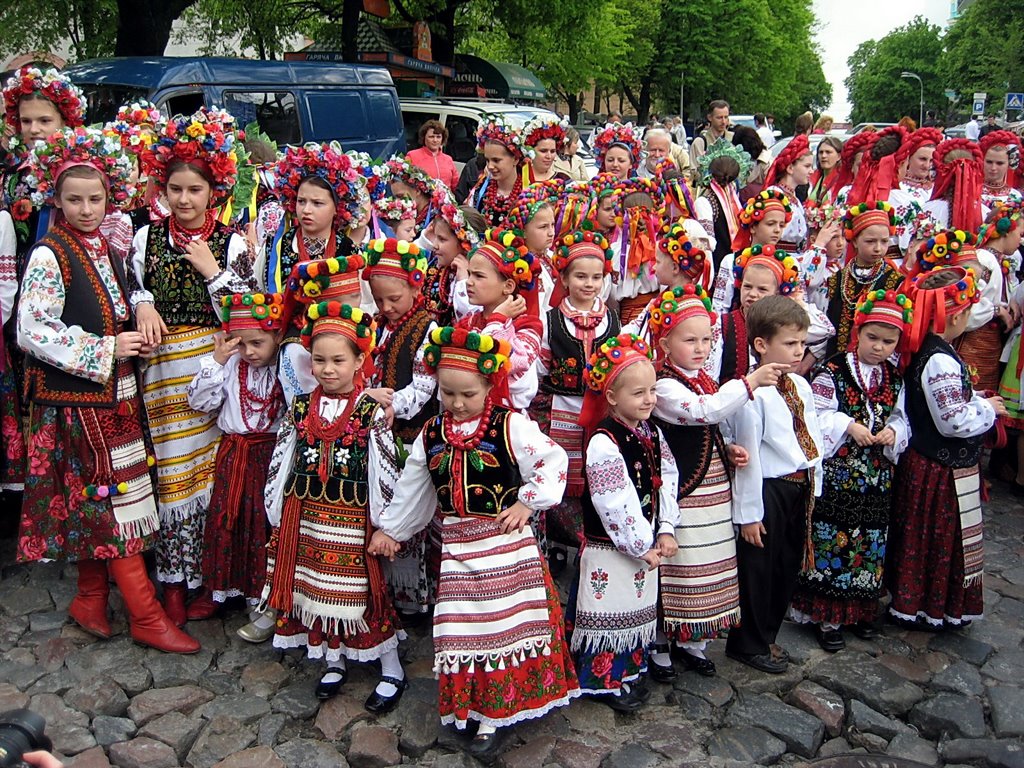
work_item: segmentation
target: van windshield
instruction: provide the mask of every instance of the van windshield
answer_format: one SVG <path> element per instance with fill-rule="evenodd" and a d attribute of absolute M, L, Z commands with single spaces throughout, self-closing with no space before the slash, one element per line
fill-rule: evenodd
<path fill-rule="evenodd" d="M 78 82 L 77 84 L 85 94 L 87 102 L 87 112 L 86 116 L 89 123 L 106 123 L 115 119 L 118 110 L 122 105 L 148 98 L 148 89 L 135 86 L 121 85 L 92 84 Z"/>

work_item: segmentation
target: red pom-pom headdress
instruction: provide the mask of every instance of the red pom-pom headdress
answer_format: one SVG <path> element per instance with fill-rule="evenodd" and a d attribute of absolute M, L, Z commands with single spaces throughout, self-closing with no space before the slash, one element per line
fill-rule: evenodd
<path fill-rule="evenodd" d="M 640 138 L 632 124 L 615 124 L 604 127 L 592 141 L 598 168 L 603 171 L 605 157 L 609 149 L 615 146 L 620 146 L 629 152 L 631 159 L 631 168 L 634 170 L 639 167 L 642 147 Z"/>
<path fill-rule="evenodd" d="M 887 325 L 900 331 L 901 335 L 895 351 L 900 354 L 900 362 L 905 365 L 909 333 L 913 319 L 913 302 L 905 295 L 892 290 L 880 289 L 864 292 L 855 310 L 854 317 L 854 327 L 858 329 L 867 323 L 878 323 Z M 855 333 L 850 335 L 849 352 L 857 351 L 859 334 Z"/>
<path fill-rule="evenodd" d="M 222 328 L 226 333 L 244 329 L 256 329 L 270 331 L 281 329 L 284 320 L 283 299 L 280 294 L 248 293 L 237 293 L 221 298 L 221 310 Z"/>
<path fill-rule="evenodd" d="M 6 122 L 13 130 L 15 136 L 20 135 L 21 126 L 20 121 L 19 106 L 22 99 L 29 94 L 39 93 L 54 105 L 61 115 L 66 127 L 73 128 L 81 126 L 85 123 L 86 105 L 84 93 L 63 74 L 52 68 L 41 70 L 37 67 L 26 65 L 19 69 L 8 80 L 3 90 Z"/>
<path fill-rule="evenodd" d="M 25 178 L 25 184 L 30 190 L 30 199 L 37 208 L 52 203 L 59 177 L 66 171 L 77 166 L 88 166 L 96 169 L 108 191 L 108 209 L 128 204 L 134 192 L 131 178 L 133 171 L 132 159 L 125 153 L 117 139 L 105 135 L 96 129 L 79 126 L 75 128 L 65 128 L 49 137 L 47 141 L 37 142 L 28 155 L 28 172 Z"/>
<path fill-rule="evenodd" d="M 1024 202 L 1014 199 L 1010 199 L 1002 201 L 996 200 L 979 233 L 978 247 L 983 247 L 991 240 L 1002 237 L 1011 231 L 1024 216 Z"/>
<path fill-rule="evenodd" d="M 557 204 L 563 188 L 563 182 L 551 184 L 544 182 L 525 187 L 517 198 L 507 216 L 507 222 L 509 227 L 520 232 L 524 231 L 527 225 L 541 208 L 546 204 L 554 209 Z"/>
<path fill-rule="evenodd" d="M 946 139 L 938 145 L 933 156 L 936 176 L 932 192 L 932 200 L 950 199 L 950 213 L 949 226 L 959 229 L 978 231 L 982 222 L 982 215 L 980 198 L 983 178 L 983 155 L 978 144 L 967 139 Z"/>
<path fill-rule="evenodd" d="M 913 274 L 917 274 L 945 267 L 959 265 L 965 262 L 972 262 L 977 260 L 977 239 L 974 234 L 961 230 L 948 229 L 937 233 L 922 243 L 918 248 Z"/>
<path fill-rule="evenodd" d="M 609 390 L 618 376 L 629 367 L 641 361 L 653 361 L 653 354 L 650 346 L 636 334 L 622 333 L 616 337 L 609 339 L 593 352 L 586 366 L 584 379 L 587 389 L 580 415 L 579 423 L 587 430 L 592 430 L 607 414 L 607 403 L 604 393 Z"/>
<path fill-rule="evenodd" d="M 397 278 L 417 287 L 422 286 L 426 274 L 427 262 L 420 249 L 416 244 L 394 238 L 378 238 L 370 241 L 367 247 L 367 255 L 368 263 L 362 273 L 363 279 L 368 280 L 374 276 L 380 276 Z"/>
<path fill-rule="evenodd" d="M 857 236 L 868 227 L 875 225 L 882 225 L 887 227 L 890 236 L 894 235 L 896 220 L 895 210 L 892 205 L 885 201 L 861 202 L 849 208 L 842 219 L 843 233 L 848 243 L 848 258 L 852 258 L 856 255 L 853 243 Z"/>
<path fill-rule="evenodd" d="M 365 178 L 337 141 L 326 144 L 308 143 L 300 147 L 288 147 L 283 158 L 278 161 L 275 171 L 275 193 L 286 211 L 294 215 L 299 188 L 306 179 L 318 178 L 325 182 L 330 189 L 336 205 L 335 225 L 345 228 L 359 215 L 362 195 L 365 191 Z"/>
<path fill-rule="evenodd" d="M 440 369 L 445 368 L 465 371 L 485 376 L 493 380 L 503 378 L 510 370 L 511 344 L 505 340 L 500 340 L 488 335 L 449 326 L 441 328 L 434 328 L 430 333 L 424 351 L 424 365 L 429 373 L 434 374 Z"/>
<path fill-rule="evenodd" d="M 767 213 L 774 210 L 784 214 L 785 224 L 789 225 L 793 215 L 791 203 L 787 195 L 776 189 L 764 189 L 755 196 L 749 199 L 739 216 L 739 227 L 733 239 L 732 246 L 734 250 L 741 250 L 751 244 L 750 228 L 753 223 L 762 221 Z"/>
<path fill-rule="evenodd" d="M 531 292 L 536 286 L 536 278 L 541 268 L 539 261 L 529 252 L 520 236 L 511 229 L 497 229 L 487 231 L 485 240 L 478 244 L 469 256 L 481 255 L 492 264 L 503 278 L 514 280 L 518 289 L 522 291 Z"/>
<path fill-rule="evenodd" d="M 663 225 L 658 242 L 658 248 L 672 258 L 685 276 L 705 289 L 710 288 L 711 268 L 711 260 L 706 252 L 690 241 L 685 225 L 686 218 L 680 218 L 673 222 Z"/>
<path fill-rule="evenodd" d="M 696 316 L 707 317 L 713 325 L 718 317 L 711 309 L 712 305 L 711 299 L 707 292 L 699 285 L 688 285 L 663 292 L 659 298 L 657 305 L 651 310 L 649 322 L 654 343 L 667 336 L 676 327 L 689 318 Z"/>
<path fill-rule="evenodd" d="M 906 293 L 912 302 L 914 310 L 907 347 L 911 354 L 916 353 L 929 333 L 941 334 L 945 331 L 947 318 L 966 310 L 981 299 L 973 272 L 956 266 L 949 266 L 909 278 Z M 942 287 L 925 288 L 924 283 L 934 281 L 933 275 L 948 274 L 949 278 Z"/>
<path fill-rule="evenodd" d="M 983 159 L 991 148 L 1002 146 L 1006 148 L 1011 155 L 1015 153 L 1019 159 L 1022 148 L 1021 138 L 1008 130 L 996 130 L 988 133 L 979 139 L 978 143 Z M 1007 167 L 1006 185 L 1016 188 L 1018 179 L 1018 169 L 1013 167 Z"/>
<path fill-rule="evenodd" d="M 614 253 L 606 237 L 593 229 L 582 229 L 566 235 L 559 240 L 554 251 L 553 265 L 556 272 L 560 274 L 566 271 L 575 259 L 590 257 L 601 260 L 604 273 L 609 274 L 613 267 L 612 261 Z"/>
<path fill-rule="evenodd" d="M 320 334 L 329 333 L 339 334 L 351 340 L 362 354 L 370 354 L 375 344 L 375 324 L 372 316 L 359 308 L 333 301 L 321 301 L 310 305 L 306 312 L 307 322 L 299 337 L 305 347 L 310 347 L 314 338 Z"/>
<path fill-rule="evenodd" d="M 777 184 L 786 175 L 788 167 L 806 155 L 811 154 L 808 137 L 804 134 L 799 134 L 792 139 L 775 159 L 767 171 L 764 182 L 764 187 L 769 187 Z"/>
<path fill-rule="evenodd" d="M 744 272 L 751 266 L 762 266 L 770 269 L 775 276 L 779 286 L 779 294 L 788 295 L 796 289 L 800 282 L 799 264 L 794 257 L 773 245 L 764 245 L 758 244 L 747 248 L 736 255 L 733 271 L 735 280 L 735 286 L 737 291 L 741 288 Z"/>

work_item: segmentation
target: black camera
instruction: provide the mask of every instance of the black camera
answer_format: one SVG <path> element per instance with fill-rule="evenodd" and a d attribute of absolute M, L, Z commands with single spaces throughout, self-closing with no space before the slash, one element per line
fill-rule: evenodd
<path fill-rule="evenodd" d="M 21 765 L 24 753 L 39 750 L 52 750 L 51 740 L 44 735 L 46 721 L 42 716 L 27 709 L 17 709 L 0 714 L 0 768 L 10 768 Z"/>

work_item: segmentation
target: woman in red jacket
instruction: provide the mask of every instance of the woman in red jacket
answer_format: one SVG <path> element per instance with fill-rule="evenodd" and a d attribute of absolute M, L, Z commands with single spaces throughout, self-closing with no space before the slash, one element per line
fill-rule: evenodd
<path fill-rule="evenodd" d="M 418 135 L 419 147 L 407 153 L 406 157 L 412 164 L 422 169 L 431 177 L 441 181 L 450 189 L 454 190 L 458 182 L 459 174 L 456 168 L 452 157 L 443 151 L 448 139 L 448 132 L 444 125 L 438 120 L 428 120 L 421 125 Z"/>

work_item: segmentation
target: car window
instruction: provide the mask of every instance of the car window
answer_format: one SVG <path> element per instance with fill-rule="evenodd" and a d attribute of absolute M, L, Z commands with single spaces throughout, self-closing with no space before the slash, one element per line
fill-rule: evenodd
<path fill-rule="evenodd" d="M 120 85 L 84 84 L 79 84 L 85 95 L 87 104 L 87 119 L 93 123 L 106 123 L 112 121 L 116 116 L 118 110 L 122 105 L 148 98 L 148 90 L 144 88 Z"/>
<path fill-rule="evenodd" d="M 167 99 L 162 106 L 162 110 L 170 116 L 179 115 L 192 115 L 201 108 L 205 106 L 204 94 L 200 91 L 191 91 L 193 92 L 179 93 L 174 95 Z"/>
<path fill-rule="evenodd" d="M 226 91 L 224 95 L 224 108 L 235 117 L 237 125 L 242 128 L 253 121 L 257 121 L 262 131 L 279 144 L 301 144 L 302 138 L 298 113 L 294 96 L 289 91 L 263 92 L 248 92 Z"/>
<path fill-rule="evenodd" d="M 396 101 L 393 90 L 386 88 L 377 88 L 363 90 L 367 108 L 367 112 L 372 118 L 369 122 L 369 136 L 380 139 L 392 139 L 402 131 L 397 119 Z M 407 142 L 407 147 L 412 145 Z"/>
<path fill-rule="evenodd" d="M 418 138 L 420 127 L 429 120 L 440 120 L 440 112 L 411 112 L 403 111 L 402 116 L 404 127 L 406 145 L 408 149 L 418 148 L 420 146 Z"/>
<path fill-rule="evenodd" d="M 309 113 L 309 118 L 318 141 L 339 140 L 343 145 L 350 140 L 364 140 L 373 134 L 369 126 L 367 113 L 360 93 L 354 90 L 310 91 L 306 96 Z"/>
<path fill-rule="evenodd" d="M 447 147 L 445 151 L 457 162 L 464 163 L 471 159 L 476 150 L 476 133 L 478 126 L 478 122 L 475 118 L 457 115 L 448 115 L 445 124 L 449 134 Z"/>

